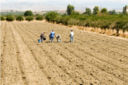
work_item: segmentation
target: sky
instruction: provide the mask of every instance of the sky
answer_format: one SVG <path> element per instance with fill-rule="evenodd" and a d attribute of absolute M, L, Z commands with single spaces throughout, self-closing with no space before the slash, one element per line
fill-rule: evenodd
<path fill-rule="evenodd" d="M 30 10 L 36 11 L 49 10 L 66 10 L 67 5 L 70 4 L 74 6 L 76 10 L 80 10 L 84 11 L 86 7 L 87 9 L 88 7 L 92 9 L 95 6 L 99 6 L 100 8 L 104 8 L 104 7 L 108 9 L 109 10 L 114 10 L 112 9 L 119 10 L 121 11 L 124 6 L 127 5 L 128 5 L 128 0 L 0 0 L 0 10 L 17 10 L 21 11 Z"/>

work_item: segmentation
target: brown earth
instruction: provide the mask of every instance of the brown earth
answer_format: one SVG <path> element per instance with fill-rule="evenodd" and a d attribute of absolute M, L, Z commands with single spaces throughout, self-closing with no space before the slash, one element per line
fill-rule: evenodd
<path fill-rule="evenodd" d="M 53 24 L 45 22 L 38 21 L 28 22 L 19 22 L 13 21 L 15 22 L 1 22 L 0 29 L 0 61 L 1 59 L 0 66 L 0 85 L 128 85 L 128 41 L 127 39 L 108 36 L 95 33 L 87 32 L 76 29 L 74 29 L 75 37 L 75 41 L 72 43 L 69 42 L 69 35 L 70 31 L 69 27 L 57 25 L 58 24 Z M 62 42 L 61 43 L 57 43 L 55 39 L 53 43 L 49 43 L 48 35 L 53 28 L 56 33 L 57 34 L 61 34 L 62 38 Z M 41 32 L 46 32 L 47 37 L 46 41 L 42 43 L 38 43 L 39 36 Z"/>

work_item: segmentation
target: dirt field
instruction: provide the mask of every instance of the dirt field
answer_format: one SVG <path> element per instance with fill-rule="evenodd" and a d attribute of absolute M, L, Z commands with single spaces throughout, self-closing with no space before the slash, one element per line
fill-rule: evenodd
<path fill-rule="evenodd" d="M 88 32 L 84 32 L 77 29 L 74 29 L 75 36 L 75 40 L 74 43 L 69 43 L 69 36 L 70 30 L 68 27 L 49 23 L 45 22 L 40 22 L 34 21 L 32 22 L 1 22 L 0 31 L 0 71 L 1 75 L 0 77 L 1 83 L 0 85 L 128 85 L 128 40 L 120 38 L 117 38 L 99 34 Z M 56 33 L 57 34 L 61 34 L 62 38 L 62 42 L 61 43 L 57 43 L 55 39 L 53 43 L 49 43 L 49 41 L 48 37 L 49 33 L 53 28 Z M 47 40 L 43 43 L 38 43 L 37 41 L 41 32 L 46 32 L 47 38 Z"/>

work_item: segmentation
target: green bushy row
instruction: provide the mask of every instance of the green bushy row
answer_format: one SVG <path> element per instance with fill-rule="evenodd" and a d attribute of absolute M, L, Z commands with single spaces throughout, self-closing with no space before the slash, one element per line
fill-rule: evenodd
<path fill-rule="evenodd" d="M 105 30 L 108 29 L 115 29 L 117 33 L 118 36 L 119 34 L 119 30 L 123 30 L 123 32 L 128 31 L 128 14 L 126 13 L 117 13 L 115 10 L 109 11 L 105 8 L 103 8 L 100 10 L 98 6 L 95 6 L 93 9 L 93 13 L 90 8 L 86 8 L 84 13 L 80 14 L 79 12 L 76 12 L 74 6 L 73 6 L 69 4 L 67 7 L 67 9 L 66 14 L 63 14 L 63 15 L 56 12 L 49 12 L 45 14 L 45 18 L 47 21 L 59 23 L 66 25 L 75 25 L 82 26 L 91 27 L 105 29 Z M 123 9 L 123 11 L 126 11 L 126 9 Z"/>
<path fill-rule="evenodd" d="M 7 21 L 15 21 L 13 20 L 21 21 L 25 20 L 30 21 L 35 20 L 33 19 L 38 20 L 43 20 L 43 16 L 39 15 L 40 16 L 25 16 L 27 17 L 21 16 L 15 16 L 10 15 L 6 16 L 0 16 L 0 20 L 2 21 L 6 20 Z"/>
<path fill-rule="evenodd" d="M 105 30 L 108 29 L 115 29 L 117 33 L 117 35 L 119 35 L 119 31 L 120 29 L 124 31 L 122 32 L 128 31 L 128 13 L 118 13 L 114 10 L 109 11 L 105 8 L 103 8 L 100 10 L 98 6 L 96 6 L 93 8 L 93 12 L 90 8 L 86 8 L 84 13 L 80 14 L 79 12 L 76 12 L 74 6 L 73 6 L 69 4 L 67 7 L 67 9 L 66 14 L 62 14 L 64 15 L 51 11 L 53 12 L 49 12 L 45 14 L 45 18 L 47 21 L 59 23 L 66 25 L 76 25 L 90 27 L 105 29 Z M 123 11 L 126 11 L 124 8 Z"/>
<path fill-rule="evenodd" d="M 28 20 L 26 21 L 31 21 L 35 19 L 38 20 L 43 20 L 43 15 L 38 15 L 40 14 L 34 15 L 32 11 L 28 10 L 24 13 L 24 16 L 18 16 L 14 15 L 0 16 L 0 20 L 3 21 L 3 20 L 12 21 L 16 20 L 19 21 Z"/>
<path fill-rule="evenodd" d="M 120 14 L 112 15 L 107 14 L 103 15 L 93 15 L 79 14 L 63 15 L 60 14 L 55 12 L 49 12 L 45 14 L 45 18 L 47 21 L 59 23 L 66 25 L 78 25 L 80 26 L 91 27 L 105 29 L 115 29 L 117 31 L 117 35 L 119 35 L 119 31 L 120 29 L 124 31 L 122 32 L 128 31 L 128 15 L 124 15 Z"/>

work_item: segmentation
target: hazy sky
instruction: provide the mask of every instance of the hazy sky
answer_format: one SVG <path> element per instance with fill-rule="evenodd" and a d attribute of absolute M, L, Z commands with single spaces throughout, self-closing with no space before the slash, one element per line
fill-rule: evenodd
<path fill-rule="evenodd" d="M 114 9 L 118 10 L 122 10 L 123 6 L 127 5 L 128 4 L 128 0 L 0 0 L 0 9 L 3 10 L 12 10 L 10 9 L 17 10 L 34 10 L 32 11 L 37 10 L 37 11 L 40 10 L 65 10 L 68 4 L 70 4 L 74 5 L 76 10 L 83 10 L 87 7 L 92 8 L 97 5 L 98 6 L 101 8 L 105 7 L 109 9 L 110 10 Z"/>

